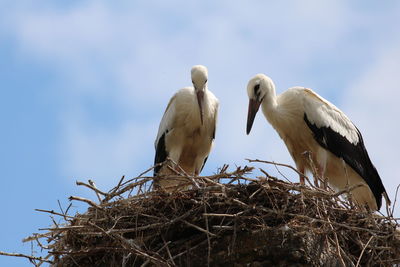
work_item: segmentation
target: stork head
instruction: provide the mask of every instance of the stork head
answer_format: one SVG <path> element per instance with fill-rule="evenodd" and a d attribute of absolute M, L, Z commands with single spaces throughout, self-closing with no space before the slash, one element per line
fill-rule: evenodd
<path fill-rule="evenodd" d="M 246 133 L 249 134 L 251 130 L 255 117 L 259 109 L 260 105 L 263 101 L 266 96 L 273 96 L 275 91 L 275 86 L 273 82 L 270 78 L 263 74 L 257 74 L 249 81 L 247 87 L 247 91 L 249 99 L 248 113 Z"/>
<path fill-rule="evenodd" d="M 203 110 L 204 94 L 207 87 L 208 72 L 206 67 L 202 65 L 196 65 L 192 67 L 191 72 L 191 76 L 193 85 L 197 96 L 197 100 L 199 108 L 201 121 L 202 125 L 203 123 Z"/>

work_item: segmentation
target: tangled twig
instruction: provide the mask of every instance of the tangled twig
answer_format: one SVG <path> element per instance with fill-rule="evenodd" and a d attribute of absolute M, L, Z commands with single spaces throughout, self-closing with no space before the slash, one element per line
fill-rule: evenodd
<path fill-rule="evenodd" d="M 265 176 L 258 179 L 250 177 L 253 167 L 239 167 L 230 172 L 225 165 L 217 174 L 187 179 L 188 184 L 192 189 L 170 193 L 150 190 L 153 177 L 144 176 L 151 168 L 136 178 L 127 180 L 123 177 L 114 188 L 107 193 L 98 189 L 91 181 L 87 183 L 80 182 L 76 183 L 94 192 L 99 203 L 85 198 L 71 197 L 71 200 L 84 202 L 90 205 L 86 213 L 72 216 L 63 211 L 59 212 L 40 209 L 36 210 L 60 217 L 65 222 L 42 229 L 45 233 L 31 235 L 26 241 L 37 240 L 39 245 L 49 256 L 55 265 L 67 265 L 72 263 L 81 265 L 102 263 L 106 262 L 110 265 L 149 265 L 169 266 L 184 265 L 190 261 L 196 266 L 212 265 L 220 260 L 238 259 L 237 255 L 248 253 L 245 246 L 237 246 L 249 239 L 250 244 L 264 247 L 263 253 L 269 253 L 268 260 L 273 261 L 275 255 L 279 255 L 279 250 L 271 245 L 275 241 L 286 246 L 295 246 L 294 238 L 300 237 L 305 262 L 307 254 L 313 254 L 308 259 L 310 264 L 320 265 L 330 259 L 341 265 L 367 265 L 372 262 L 388 267 L 400 263 L 400 234 L 396 228 L 398 219 L 369 213 L 360 209 L 356 209 L 340 196 L 349 192 L 360 185 L 356 185 L 339 192 L 306 186 L 280 180 L 270 176 L 264 171 Z M 289 165 L 257 160 L 248 161 L 288 167 Z M 316 241 L 323 249 L 315 251 Z M 50 262 L 50 260 L 32 257 L 32 259 Z M 48 245 L 41 245 L 43 239 L 48 241 Z M 267 247 L 263 242 L 269 242 Z"/>

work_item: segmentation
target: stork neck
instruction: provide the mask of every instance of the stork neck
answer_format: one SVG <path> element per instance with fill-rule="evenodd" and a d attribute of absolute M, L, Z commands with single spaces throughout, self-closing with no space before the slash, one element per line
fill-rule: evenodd
<path fill-rule="evenodd" d="M 262 106 L 263 110 L 269 111 L 270 110 L 274 110 L 276 109 L 278 105 L 277 102 L 277 98 L 275 92 L 271 92 L 270 94 L 266 94 L 262 102 Z"/>
<path fill-rule="evenodd" d="M 279 120 L 279 116 L 280 112 L 279 112 L 277 100 L 275 94 L 274 95 L 270 96 L 272 95 L 265 96 L 261 105 L 262 105 L 262 110 L 267 120 L 275 127 L 275 126 Z"/>

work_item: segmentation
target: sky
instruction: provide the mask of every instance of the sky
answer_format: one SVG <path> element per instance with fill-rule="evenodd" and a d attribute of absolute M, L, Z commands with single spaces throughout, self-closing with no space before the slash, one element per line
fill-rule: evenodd
<path fill-rule="evenodd" d="M 75 195 L 95 199 L 95 195 L 75 185 L 76 181 L 94 180 L 100 189 L 107 191 L 117 184 L 122 175 L 132 178 L 153 165 L 154 141 L 161 118 L 170 97 L 180 88 L 191 85 L 190 68 L 197 64 L 206 65 L 209 71 L 208 88 L 221 100 L 215 145 L 202 175 L 214 174 L 224 163 L 233 167 L 247 165 L 246 158 L 261 159 L 293 164 L 285 145 L 260 112 L 248 137 L 245 133 L 248 100 L 246 86 L 249 79 L 258 73 L 264 73 L 273 79 L 279 93 L 293 86 L 305 86 L 313 89 L 345 112 L 362 132 L 367 149 L 382 178 L 390 197 L 394 200 L 396 187 L 400 182 L 400 166 L 398 158 L 400 123 L 398 101 L 400 94 L 400 1 L 347 1 L 343 0 L 253 1 L 212 0 L 194 1 L 46 1 L 5 1 L 0 1 L 0 154 L 2 218 L 0 222 L 0 251 L 41 254 L 37 247 L 29 243 L 22 243 L 22 239 L 52 224 L 50 216 L 34 211 L 38 209 L 59 210 L 69 205 L 68 196 Z M 0 266 L 30 266 L 27 260 L 0 256 Z M 85 212 L 86 206 L 73 202 L 72 212 Z M 274 175 L 278 175 L 273 166 L 255 164 Z M 285 169 L 284 175 L 297 182 L 297 175 Z M 395 215 L 400 216 L 399 205 Z"/>

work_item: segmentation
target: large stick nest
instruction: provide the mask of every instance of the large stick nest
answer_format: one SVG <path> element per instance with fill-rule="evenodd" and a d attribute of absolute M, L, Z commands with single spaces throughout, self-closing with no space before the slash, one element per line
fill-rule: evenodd
<path fill-rule="evenodd" d="M 48 256 L 44 261 L 50 262 L 57 266 L 147 266 L 226 266 L 226 264 L 238 266 L 262 266 L 266 265 L 283 266 L 290 264 L 296 266 L 387 266 L 400 265 L 400 236 L 397 221 L 391 217 L 368 213 L 356 208 L 352 203 L 341 196 L 344 192 L 337 192 L 286 182 L 270 176 L 264 171 L 265 177 L 249 178 L 252 168 L 246 166 L 229 173 L 225 167 L 216 175 L 204 177 L 186 177 L 193 189 L 171 193 L 160 191 L 153 191 L 148 187 L 153 177 L 142 176 L 125 182 L 121 180 L 115 188 L 107 193 L 98 190 L 92 182 L 78 184 L 88 187 L 97 194 L 98 202 L 77 197 L 69 199 L 87 202 L 90 206 L 86 213 L 69 216 L 66 212 L 44 211 L 62 217 L 63 223 L 56 223 L 44 233 L 34 235 L 26 240 L 36 240 L 42 248 L 48 252 Z M 40 260 L 31 260 L 36 264 L 40 264 Z"/>

